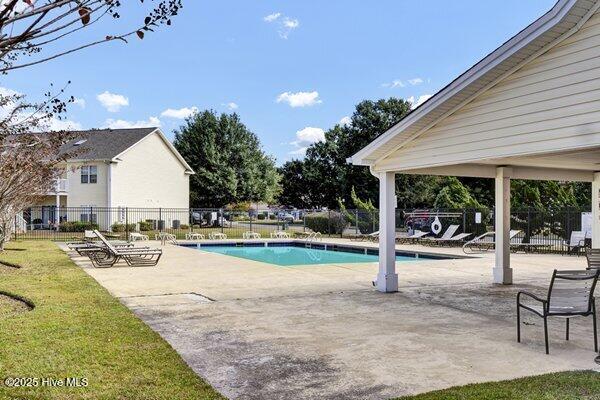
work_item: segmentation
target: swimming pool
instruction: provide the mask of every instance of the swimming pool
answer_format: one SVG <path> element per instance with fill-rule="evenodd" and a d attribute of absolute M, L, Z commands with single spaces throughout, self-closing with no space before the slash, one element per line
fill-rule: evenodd
<path fill-rule="evenodd" d="M 214 244 L 192 245 L 199 250 L 209 252 L 282 266 L 307 265 L 332 264 L 367 263 L 373 263 L 378 262 L 378 249 L 372 249 L 343 247 L 333 245 L 329 246 L 319 245 L 312 248 L 296 243 L 269 245 L 261 243 L 252 245 L 220 244 Z M 438 259 L 446 259 L 447 257 L 432 256 L 398 252 L 395 260 L 399 262 L 415 261 L 421 258 Z"/>

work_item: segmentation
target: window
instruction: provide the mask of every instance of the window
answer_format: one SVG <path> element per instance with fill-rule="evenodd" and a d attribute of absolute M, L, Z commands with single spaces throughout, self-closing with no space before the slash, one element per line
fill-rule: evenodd
<path fill-rule="evenodd" d="M 89 165 L 91 166 L 82 166 L 81 169 L 81 183 L 84 184 L 89 184 L 87 183 L 93 184 L 97 183 L 97 166 L 93 165 Z"/>
<path fill-rule="evenodd" d="M 97 215 L 96 206 L 94 205 L 82 205 L 80 209 L 80 222 L 84 222 L 97 223 Z"/>

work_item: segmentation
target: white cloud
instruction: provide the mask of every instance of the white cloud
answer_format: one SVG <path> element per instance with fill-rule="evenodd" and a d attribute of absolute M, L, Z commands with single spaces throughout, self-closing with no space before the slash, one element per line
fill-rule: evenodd
<path fill-rule="evenodd" d="M 97 94 L 97 99 L 101 104 L 105 108 L 110 112 L 118 112 L 122 107 L 129 106 L 129 99 L 125 96 L 118 94 L 114 94 L 106 91 L 98 95 Z"/>
<path fill-rule="evenodd" d="M 276 12 L 263 17 L 263 20 L 268 23 L 275 23 L 278 27 L 278 32 L 279 36 L 283 39 L 288 39 L 289 34 L 300 26 L 299 20 L 297 19 L 284 16 L 279 12 Z"/>
<path fill-rule="evenodd" d="M 414 78 L 409 80 L 408 79 L 409 84 L 413 86 L 419 85 L 423 83 L 424 82 L 423 79 L 419 78 Z"/>
<path fill-rule="evenodd" d="M 85 109 L 86 105 L 86 103 L 85 99 L 81 98 L 74 98 L 73 104 L 77 105 L 83 109 Z"/>
<path fill-rule="evenodd" d="M 15 90 L 3 87 L 0 87 L 0 96 L 8 97 L 9 96 L 17 95 L 21 95 L 21 93 L 16 91 Z"/>
<path fill-rule="evenodd" d="M 344 116 L 339 122 L 340 125 L 343 126 L 347 126 L 351 125 L 352 122 L 351 117 L 347 116 Z"/>
<path fill-rule="evenodd" d="M 284 102 L 289 104 L 292 108 L 300 107 L 313 106 L 322 102 L 319 98 L 319 94 L 316 90 L 311 92 L 298 92 L 294 93 L 290 92 L 285 92 L 279 95 L 276 100 L 277 103 L 281 103 Z"/>
<path fill-rule="evenodd" d="M 290 155 L 304 156 L 309 145 L 319 142 L 325 141 L 325 133 L 323 129 L 314 127 L 306 127 L 296 132 L 296 140 L 289 143 L 297 148 L 289 152 Z"/>
<path fill-rule="evenodd" d="M 227 110 L 233 111 L 237 110 L 239 107 L 239 105 L 234 102 L 230 102 L 226 104 L 226 107 L 229 109 Z"/>
<path fill-rule="evenodd" d="M 430 94 L 420 95 L 416 100 L 414 96 L 409 97 L 407 100 L 408 101 L 411 103 L 412 103 L 412 108 L 416 108 L 418 107 L 432 97 L 432 95 Z"/>
<path fill-rule="evenodd" d="M 145 127 L 161 127 L 161 122 L 159 118 L 152 116 L 146 121 L 130 121 L 119 119 L 116 120 L 112 119 L 107 119 L 105 122 L 104 127 L 114 129 L 142 128 Z"/>
<path fill-rule="evenodd" d="M 267 15 L 263 19 L 264 21 L 270 23 L 276 21 L 281 15 L 282 14 L 278 12 Z"/>
<path fill-rule="evenodd" d="M 298 28 L 300 24 L 298 20 L 296 19 L 291 19 L 287 17 L 285 17 L 281 22 L 280 28 L 278 32 L 280 37 L 283 39 L 288 39 L 290 33 L 294 30 Z"/>
<path fill-rule="evenodd" d="M 418 78 L 408 79 L 407 81 L 399 80 L 401 79 L 396 79 L 390 82 L 383 83 L 381 86 L 383 87 L 390 88 L 403 88 L 407 86 L 407 85 L 416 86 L 421 84 L 424 83 L 424 79 L 416 77 Z"/>
<path fill-rule="evenodd" d="M 381 87 L 392 88 L 396 88 L 400 87 L 401 88 L 406 86 L 406 84 L 401 80 L 400 80 L 397 79 L 390 82 L 388 82 L 381 84 Z"/>
<path fill-rule="evenodd" d="M 305 143 L 310 144 L 323 141 L 325 140 L 325 134 L 323 129 L 314 127 L 306 127 L 296 132 L 297 141 L 293 143 Z"/>
<path fill-rule="evenodd" d="M 61 130 L 70 131 L 68 130 L 74 131 L 83 129 L 81 124 L 75 121 L 66 119 L 59 119 L 53 116 L 47 123 L 46 129 L 50 131 L 63 131 Z"/>
<path fill-rule="evenodd" d="M 197 107 L 193 106 L 195 107 L 186 107 L 178 109 L 173 109 L 171 108 L 167 109 L 161 113 L 161 116 L 164 117 L 178 119 L 183 119 L 187 118 L 196 113 L 199 111 Z"/>

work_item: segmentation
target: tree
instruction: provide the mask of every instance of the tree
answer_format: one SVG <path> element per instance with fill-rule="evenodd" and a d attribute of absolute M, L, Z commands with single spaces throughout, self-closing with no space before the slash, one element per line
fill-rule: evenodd
<path fill-rule="evenodd" d="M 61 173 L 59 166 L 67 158 L 73 154 L 61 153 L 60 148 L 70 136 L 67 132 L 56 132 L 51 134 L 35 133 L 45 129 L 50 119 L 55 118 L 66 110 L 66 103 L 49 94 L 47 100 L 41 104 L 32 104 L 25 101 L 24 95 L 15 94 L 10 96 L 1 96 L 0 101 L 0 109 L 4 110 L 6 114 L 0 121 L 0 251 L 4 250 L 5 243 L 10 239 L 15 222 L 16 215 L 24 209 L 34 203 L 37 198 L 47 193 L 53 188 L 55 180 Z"/>
<path fill-rule="evenodd" d="M 370 174 L 368 168 L 349 165 L 346 160 L 392 126 L 410 111 L 411 104 L 405 100 L 392 98 L 375 101 L 366 100 L 358 104 L 351 118 L 351 123 L 344 125 L 336 125 L 325 133 L 325 141 L 316 143 L 310 146 L 300 168 L 300 163 L 294 166 L 297 171 L 301 170 L 303 179 L 306 183 L 306 203 L 312 207 L 337 207 L 339 197 L 348 203 L 352 202 L 351 193 L 354 186 L 357 197 L 375 202 L 378 202 L 378 183 L 376 178 Z"/>
<path fill-rule="evenodd" d="M 455 177 L 445 177 L 438 194 L 435 199 L 434 206 L 435 208 L 442 209 L 456 210 L 469 208 L 476 209 L 483 209 L 482 205 L 473 197 L 468 189 Z"/>
<path fill-rule="evenodd" d="M 306 180 L 304 173 L 304 163 L 299 160 L 294 160 L 284 163 L 278 170 L 281 177 L 281 186 L 282 190 L 278 200 L 279 204 L 287 207 L 291 207 L 303 209 L 311 207 L 308 190 L 309 184 Z"/>
<path fill-rule="evenodd" d="M 183 126 L 176 131 L 174 145 L 181 154 L 195 171 L 190 180 L 191 203 L 192 207 L 222 207 L 228 204 L 247 202 L 272 202 L 280 193 L 280 178 L 273 159 L 265 154 L 256 135 L 247 129 L 237 114 L 223 114 L 219 116 L 213 111 L 204 111 L 188 118 Z"/>
<path fill-rule="evenodd" d="M 141 17 L 138 25 L 123 32 L 110 33 L 97 39 L 63 47 L 63 43 L 71 43 L 64 40 L 81 32 L 85 28 L 95 25 L 106 18 L 119 19 L 123 2 L 119 0 L 3 0 L 0 6 L 0 30 L 3 34 L 0 38 L 0 72 L 5 72 L 38 64 L 103 43 L 115 41 L 127 42 L 130 37 L 135 36 L 142 40 L 146 33 L 151 32 L 159 25 L 170 25 L 172 17 L 178 13 L 182 6 L 181 0 L 167 0 L 154 2 L 154 8 Z M 144 7 L 144 0 L 138 0 L 137 7 Z M 27 59 L 24 63 L 18 60 L 27 55 Z"/>

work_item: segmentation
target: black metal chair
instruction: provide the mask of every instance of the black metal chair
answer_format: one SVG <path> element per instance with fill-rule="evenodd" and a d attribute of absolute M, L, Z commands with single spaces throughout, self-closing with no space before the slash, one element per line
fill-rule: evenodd
<path fill-rule="evenodd" d="M 600 269 L 600 249 L 594 249 L 588 248 L 586 251 L 586 255 L 588 267 L 588 269 Z"/>
<path fill-rule="evenodd" d="M 593 295 L 600 273 L 600 269 L 583 270 L 562 271 L 554 270 L 546 299 L 541 298 L 531 293 L 522 291 L 517 294 L 517 341 L 521 342 L 521 323 L 520 313 L 522 308 L 532 312 L 542 318 L 544 322 L 544 330 L 546 354 L 549 354 L 548 329 L 547 318 L 552 317 L 566 318 L 566 340 L 569 340 L 569 318 L 580 316 L 592 316 L 594 335 L 594 350 L 598 352 L 597 326 L 595 300 Z M 524 296 L 538 304 L 525 304 L 521 301 Z"/>

